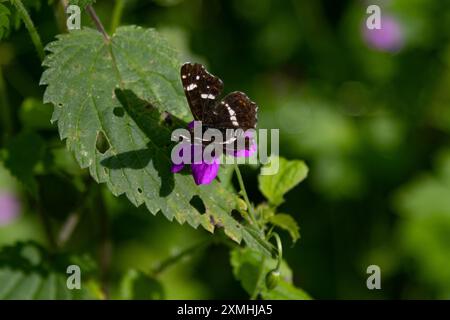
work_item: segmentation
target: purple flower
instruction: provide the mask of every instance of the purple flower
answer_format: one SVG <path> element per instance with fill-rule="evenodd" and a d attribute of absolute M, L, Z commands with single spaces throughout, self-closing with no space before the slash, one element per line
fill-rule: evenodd
<path fill-rule="evenodd" d="M 200 159 L 200 161 L 195 161 L 195 157 L 198 156 L 201 158 L 203 154 L 203 146 L 199 144 L 190 144 L 191 154 L 194 159 L 191 159 L 191 167 L 192 173 L 194 180 L 197 185 L 206 184 L 210 184 L 214 180 L 218 173 L 220 165 L 220 161 L 219 157 L 215 157 L 211 160 L 204 159 Z M 233 156 L 238 157 L 249 157 L 255 153 L 257 149 L 256 144 L 252 138 L 250 132 L 246 132 L 245 137 L 250 139 L 249 141 L 254 142 L 250 144 L 248 150 L 245 149 L 233 152 Z M 180 171 L 184 168 L 185 164 L 183 162 L 179 164 L 173 164 L 171 170 L 172 173 L 176 173 Z M 188 128 L 192 129 L 194 125 L 194 121 L 188 124 Z M 183 147 L 179 154 L 181 158 L 183 155 Z M 186 147 L 190 147 L 187 144 Z"/>
<path fill-rule="evenodd" d="M 9 224 L 15 220 L 20 213 L 20 204 L 18 200 L 15 195 L 9 192 L 5 191 L 0 191 L 0 226 L 5 226 Z"/>
<path fill-rule="evenodd" d="M 392 52 L 396 52 L 400 50 L 403 46 L 404 42 L 404 34 L 401 26 L 397 19 L 391 16 L 386 15 L 382 15 L 381 20 L 381 29 L 368 29 L 364 22 L 363 29 L 363 36 L 367 44 L 371 47 L 377 50 L 381 51 Z"/>

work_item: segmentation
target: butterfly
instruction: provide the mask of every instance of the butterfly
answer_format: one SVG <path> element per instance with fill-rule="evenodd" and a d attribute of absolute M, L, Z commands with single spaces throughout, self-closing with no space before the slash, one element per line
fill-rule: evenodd
<path fill-rule="evenodd" d="M 258 106 L 247 97 L 247 95 L 241 92 L 233 92 L 227 95 L 221 100 L 218 99 L 223 89 L 223 84 L 222 80 L 208 72 L 203 65 L 196 63 L 184 63 L 181 68 L 180 74 L 185 94 L 191 111 L 195 121 L 201 121 L 204 129 L 212 128 L 220 130 L 225 135 L 226 129 L 241 129 L 243 131 L 256 128 Z M 226 144 L 232 144 L 237 138 L 233 138 L 228 140 L 224 139 Z"/>

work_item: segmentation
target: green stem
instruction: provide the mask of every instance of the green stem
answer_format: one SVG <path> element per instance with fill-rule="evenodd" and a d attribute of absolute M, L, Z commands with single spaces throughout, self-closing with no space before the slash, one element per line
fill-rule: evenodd
<path fill-rule="evenodd" d="M 11 2 L 14 6 L 18 12 L 26 27 L 29 33 L 36 50 L 41 61 L 43 60 L 45 56 L 43 46 L 39 35 L 26 9 L 21 0 L 11 0 Z"/>
<path fill-rule="evenodd" d="M 205 247 L 209 246 L 211 243 L 210 239 L 205 241 L 201 242 L 194 245 L 172 256 L 171 256 L 162 262 L 151 271 L 152 276 L 157 276 L 171 266 L 175 264 L 185 257 L 186 257 Z"/>
<path fill-rule="evenodd" d="M 110 41 L 110 37 L 109 36 L 106 32 L 104 27 L 91 4 L 85 7 L 87 11 L 95 25 L 98 31 L 101 32 L 105 40 L 108 42 Z"/>
<path fill-rule="evenodd" d="M 123 10 L 125 6 L 125 0 L 116 0 L 115 3 L 112 15 L 112 18 L 110 28 L 110 32 L 112 35 L 120 24 L 123 12 Z"/>
<path fill-rule="evenodd" d="M 75 211 L 69 215 L 63 224 L 58 234 L 57 241 L 57 245 L 59 248 L 63 248 L 70 238 L 79 223 L 81 215 L 79 211 Z"/>
<path fill-rule="evenodd" d="M 8 100 L 5 84 L 1 67 L 0 68 L 0 98 L 1 96 L 0 105 L 0 109 L 2 121 L 3 129 L 3 139 L 2 143 L 5 144 L 11 135 L 13 131 L 13 121 L 11 111 L 11 107 Z"/>
<path fill-rule="evenodd" d="M 55 19 L 59 29 L 61 33 L 66 32 L 68 31 L 66 23 L 67 19 L 66 9 L 68 5 L 68 1 L 66 0 L 60 0 L 62 1 L 57 1 L 55 2 L 53 7 Z"/>
<path fill-rule="evenodd" d="M 262 258 L 258 276 L 256 284 L 253 292 L 250 298 L 252 300 L 256 299 L 260 291 L 260 288 L 264 279 L 265 264 L 266 260 L 266 256 L 263 256 Z M 280 269 L 283 255 L 282 242 L 279 236 L 276 232 L 272 233 L 271 232 L 273 231 L 270 231 L 268 236 L 268 240 L 273 237 L 276 239 L 277 245 L 278 254 L 277 259 L 277 264 L 274 270 L 278 270 Z"/>
<path fill-rule="evenodd" d="M 277 264 L 275 269 L 278 270 L 280 269 L 282 260 L 283 258 L 283 252 L 282 243 L 280 238 L 278 234 L 276 233 L 274 233 L 270 236 L 275 238 L 277 243 L 278 256 L 277 257 Z"/>
<path fill-rule="evenodd" d="M 252 221 L 251 222 L 255 224 L 255 225 L 259 230 L 259 226 L 255 217 L 254 210 L 252 205 L 249 200 L 246 190 L 241 173 L 238 165 L 235 162 L 234 166 L 242 194 L 247 205 L 250 217 Z"/>
<path fill-rule="evenodd" d="M 261 285 L 264 279 L 265 274 L 264 273 L 265 270 L 266 256 L 263 256 L 261 260 L 261 262 L 257 280 L 255 287 L 251 296 L 250 297 L 251 300 L 255 300 L 259 294 Z"/>

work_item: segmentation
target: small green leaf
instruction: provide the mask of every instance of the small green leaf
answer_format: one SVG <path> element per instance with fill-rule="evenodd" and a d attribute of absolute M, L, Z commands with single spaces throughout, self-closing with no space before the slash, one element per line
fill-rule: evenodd
<path fill-rule="evenodd" d="M 240 281 L 243 288 L 244 288 L 250 296 L 255 289 L 261 273 L 265 276 L 267 274 L 276 266 L 277 262 L 275 259 L 265 257 L 264 270 L 261 270 L 261 264 L 263 260 L 263 256 L 257 252 L 247 248 L 237 248 L 232 250 L 230 256 L 230 261 L 235 278 Z M 289 299 L 293 300 L 297 299 L 301 300 L 306 299 L 311 299 L 304 291 L 294 286 L 292 280 L 292 271 L 284 260 L 280 268 L 280 273 L 277 285 L 273 290 L 269 290 L 263 280 L 260 284 L 259 292 L 262 298 L 267 300 L 272 299 Z"/>
<path fill-rule="evenodd" d="M 36 195 L 38 189 L 34 174 L 35 168 L 36 166 L 42 158 L 44 151 L 45 144 L 41 137 L 37 134 L 33 132 L 22 132 L 16 136 L 8 143 L 5 162 L 5 166 L 11 173 L 15 177 L 24 184 L 24 185 L 32 194 Z"/>
<path fill-rule="evenodd" d="M 294 243 L 299 239 L 300 239 L 299 227 L 297 223 L 291 215 L 281 213 L 270 217 L 269 220 L 272 224 L 285 230 L 288 231 Z"/>
<path fill-rule="evenodd" d="M 266 203 L 261 203 L 255 208 L 255 212 L 258 220 L 259 219 L 263 221 L 263 222 L 267 222 L 275 213 L 275 212 L 274 208 L 270 206 Z"/>
<path fill-rule="evenodd" d="M 293 188 L 299 183 L 306 178 L 308 172 L 308 168 L 304 162 L 299 160 L 294 160 L 290 161 L 278 156 L 279 162 L 279 171 L 273 175 L 261 175 L 258 177 L 260 190 L 269 201 L 273 205 L 277 206 L 284 202 L 283 195 Z M 273 157 L 272 161 L 276 161 Z"/>
<path fill-rule="evenodd" d="M 127 271 L 127 272 L 122 279 L 120 286 L 120 298 L 128 300 L 136 299 L 141 300 L 159 300 L 164 299 L 165 295 L 164 290 L 160 282 L 144 273 L 133 269 L 132 269 Z"/>

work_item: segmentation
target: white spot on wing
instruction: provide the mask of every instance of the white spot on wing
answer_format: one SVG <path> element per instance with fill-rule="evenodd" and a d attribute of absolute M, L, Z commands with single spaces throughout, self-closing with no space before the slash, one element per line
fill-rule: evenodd
<path fill-rule="evenodd" d="M 198 87 L 197 86 L 197 85 L 193 83 L 194 84 L 190 84 L 187 88 L 187 91 L 190 91 Z"/>
<path fill-rule="evenodd" d="M 230 116 L 230 120 L 234 126 L 239 126 L 239 124 L 237 120 L 235 111 L 228 105 L 230 104 L 225 104 L 225 105 Z M 223 102 L 222 103 L 223 105 Z"/>
<path fill-rule="evenodd" d="M 201 94 L 201 98 L 205 99 L 209 99 L 214 100 L 215 98 L 215 96 L 211 94 Z"/>

